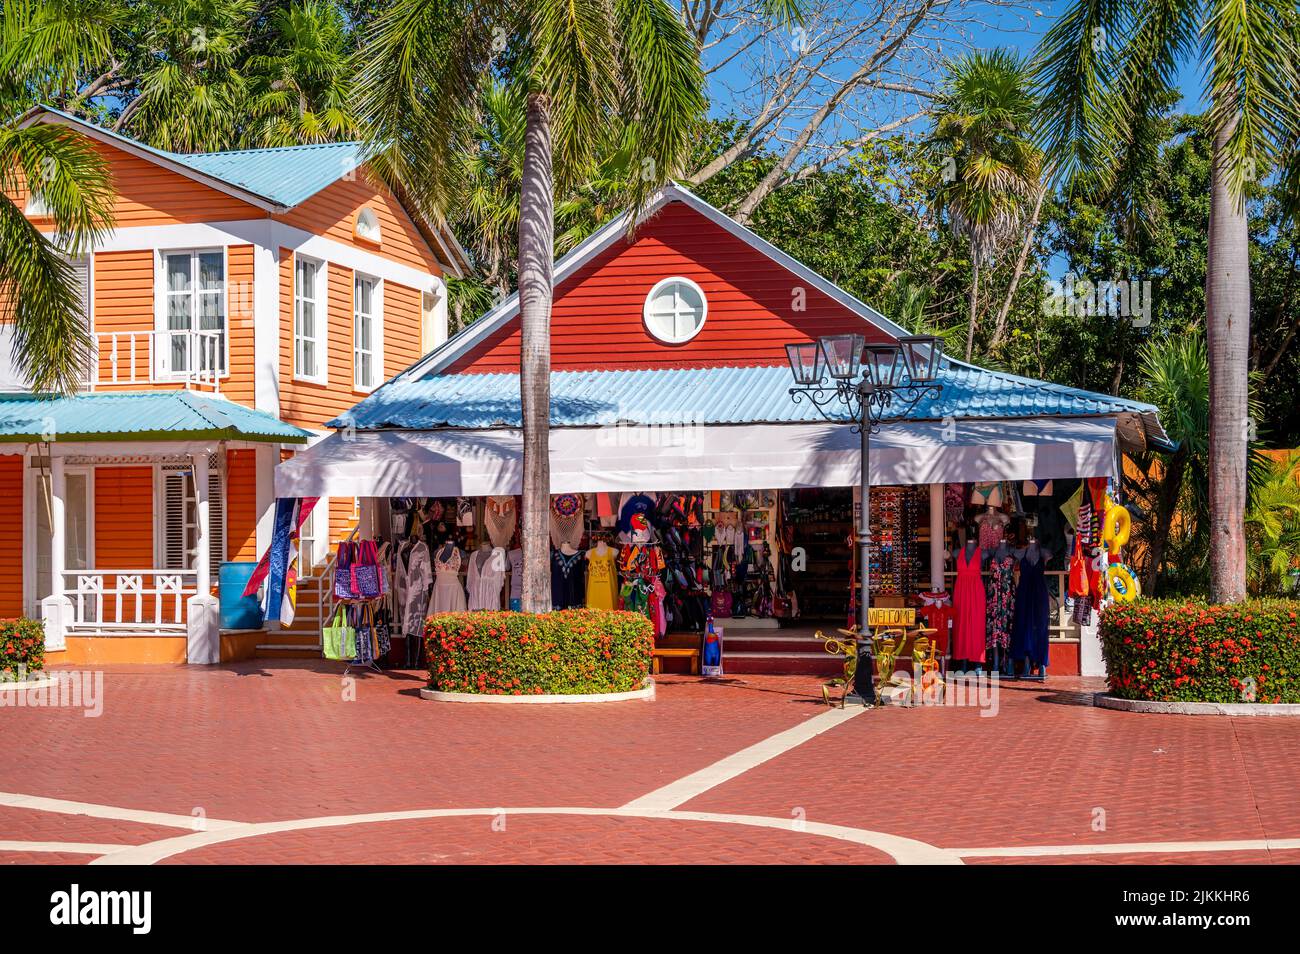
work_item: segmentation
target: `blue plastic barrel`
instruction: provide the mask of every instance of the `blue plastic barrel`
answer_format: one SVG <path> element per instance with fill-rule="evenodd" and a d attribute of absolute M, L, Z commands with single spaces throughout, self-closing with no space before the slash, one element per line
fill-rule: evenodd
<path fill-rule="evenodd" d="M 218 586 L 220 628 L 224 630 L 259 630 L 263 624 L 263 616 L 257 595 L 247 597 L 241 596 L 257 565 L 256 562 L 222 562 L 219 569 Z"/>

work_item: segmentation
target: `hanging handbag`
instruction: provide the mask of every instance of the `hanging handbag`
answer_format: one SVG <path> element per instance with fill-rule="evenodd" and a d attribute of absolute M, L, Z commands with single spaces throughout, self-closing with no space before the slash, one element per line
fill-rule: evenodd
<path fill-rule="evenodd" d="M 355 591 L 352 567 L 356 557 L 356 545 L 345 540 L 338 545 L 335 568 L 334 585 L 334 594 L 337 599 L 346 600 L 359 598 L 359 594 Z"/>
<path fill-rule="evenodd" d="M 356 655 L 356 631 L 348 625 L 344 612 L 344 608 L 340 606 L 332 624 L 323 628 L 322 635 L 323 654 L 327 659 L 349 661 Z"/>
<path fill-rule="evenodd" d="M 375 543 L 371 540 L 363 540 L 357 545 L 356 558 L 351 565 L 352 587 L 358 598 L 371 599 L 381 597 L 384 592 L 384 582 L 381 575 Z"/>
<path fill-rule="evenodd" d="M 731 616 L 733 599 L 731 592 L 727 590 L 716 590 L 712 595 L 712 614 L 715 618 Z"/>

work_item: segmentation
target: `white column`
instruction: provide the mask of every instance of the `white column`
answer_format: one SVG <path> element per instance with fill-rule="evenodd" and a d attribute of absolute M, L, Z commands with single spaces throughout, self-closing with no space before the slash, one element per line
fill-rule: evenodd
<path fill-rule="evenodd" d="M 279 417 L 281 411 L 279 382 L 281 357 L 280 350 L 281 311 L 280 298 L 280 258 L 273 228 L 268 227 L 264 241 L 254 245 L 254 275 L 251 313 L 246 317 L 253 322 L 254 350 L 254 407 Z"/>
<path fill-rule="evenodd" d="M 66 477 L 64 457 L 56 456 L 50 459 L 51 509 L 50 517 L 51 531 L 50 565 L 51 573 L 51 596 L 61 597 L 65 594 L 66 526 Z"/>
<path fill-rule="evenodd" d="M 930 516 L 929 523 L 930 545 L 931 590 L 944 590 L 945 584 L 944 572 L 945 562 L 945 520 L 944 497 L 945 485 L 941 483 L 929 484 L 930 496 Z"/>
<path fill-rule="evenodd" d="M 266 552 L 270 545 L 274 526 L 275 499 L 274 486 L 274 471 L 279 462 L 280 444 L 258 445 L 255 450 L 255 507 L 257 516 L 256 531 L 256 551 L 259 558 Z"/>
<path fill-rule="evenodd" d="M 218 599 L 211 595 L 211 569 L 210 550 L 211 530 L 209 486 L 209 455 L 211 448 L 191 455 L 196 493 L 197 551 L 195 558 L 196 580 L 196 595 L 187 600 L 187 661 L 192 664 L 211 664 L 220 662 L 220 620 Z"/>
<path fill-rule="evenodd" d="M 195 568 L 197 572 L 197 592 L 201 595 L 209 594 L 211 588 L 211 572 L 210 549 L 211 521 L 209 491 L 210 469 L 208 453 L 199 453 L 192 456 L 196 496 L 197 550 L 195 561 Z"/>
<path fill-rule="evenodd" d="M 59 651 L 66 648 L 65 633 L 72 620 L 72 606 L 65 594 L 66 522 L 66 483 L 64 458 L 53 455 L 50 459 L 51 523 L 50 555 L 51 595 L 42 600 L 41 614 L 44 625 L 46 650 Z"/>

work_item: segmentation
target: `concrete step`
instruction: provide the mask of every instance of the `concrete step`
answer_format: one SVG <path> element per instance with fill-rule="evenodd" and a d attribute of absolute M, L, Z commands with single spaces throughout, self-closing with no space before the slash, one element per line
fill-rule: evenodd
<path fill-rule="evenodd" d="M 267 644 L 259 645 L 255 651 L 255 658 L 306 659 L 314 659 L 321 658 L 322 648 L 319 643 L 314 646 L 299 644 Z"/>
<path fill-rule="evenodd" d="M 319 631 L 307 633 L 281 630 L 273 633 L 268 633 L 262 645 L 301 646 L 320 646 L 321 635 Z"/>

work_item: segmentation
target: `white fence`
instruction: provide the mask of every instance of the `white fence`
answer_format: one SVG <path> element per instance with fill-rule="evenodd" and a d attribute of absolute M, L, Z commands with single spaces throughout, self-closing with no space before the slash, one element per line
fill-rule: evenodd
<path fill-rule="evenodd" d="M 218 331 L 165 331 L 146 331 L 101 332 L 94 335 L 95 343 L 86 382 L 91 387 L 113 385 L 133 386 L 157 383 L 181 383 L 187 388 L 209 388 L 214 392 L 219 391 L 221 377 L 225 370 L 224 335 Z"/>
<path fill-rule="evenodd" d="M 141 632 L 184 632 L 186 627 L 186 600 L 197 593 L 197 572 L 192 570 L 150 569 L 85 569 L 65 571 L 65 594 L 72 603 L 73 617 L 70 628 L 74 630 Z"/>

